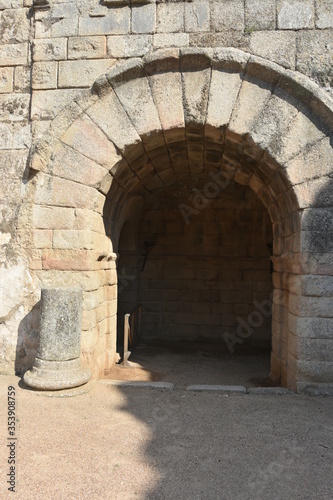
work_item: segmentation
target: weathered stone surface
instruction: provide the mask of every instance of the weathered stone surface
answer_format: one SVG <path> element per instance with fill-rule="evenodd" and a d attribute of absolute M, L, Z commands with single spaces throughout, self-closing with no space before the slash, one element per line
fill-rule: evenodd
<path fill-rule="evenodd" d="M 154 130 L 160 130 L 161 127 L 158 115 L 152 96 L 147 78 L 143 77 L 144 78 L 139 78 L 116 87 L 115 91 L 119 99 L 135 127 L 139 135 L 149 133 Z"/>
<path fill-rule="evenodd" d="M 23 149 L 30 148 L 32 142 L 31 125 L 29 122 L 28 124 L 19 122 L 14 124 L 13 125 L 13 148 L 17 150 L 18 149 Z"/>
<path fill-rule="evenodd" d="M 185 123 L 201 124 L 205 123 L 207 108 L 210 83 L 211 73 L 210 68 L 199 71 L 182 71 L 184 100 Z"/>
<path fill-rule="evenodd" d="M 318 128 L 319 126 L 315 116 L 309 114 L 308 116 L 300 111 L 290 125 L 289 129 L 282 139 L 282 146 L 279 155 L 279 161 L 283 164 L 289 159 L 296 156 L 300 151 L 306 147 L 309 149 L 309 147 L 325 137 L 324 132 Z M 303 172 L 303 176 L 308 168 L 303 165 L 304 169 Z"/>
<path fill-rule="evenodd" d="M 161 33 L 153 35 L 153 45 L 155 49 L 159 49 L 167 47 L 181 47 L 189 45 L 189 35 L 186 33 L 170 33 L 164 34 Z"/>
<path fill-rule="evenodd" d="M 188 391 L 196 391 L 200 392 L 209 391 L 223 392 L 232 393 L 246 393 L 246 389 L 244 386 L 224 385 L 190 385 L 186 387 L 187 392 Z"/>
<path fill-rule="evenodd" d="M 86 208 L 95 209 L 98 198 L 98 192 L 91 187 L 70 180 L 57 177 L 52 177 L 45 174 L 39 174 L 39 182 L 36 187 L 35 199 L 38 204 L 44 204 L 53 205 L 57 207 L 63 207 Z"/>
<path fill-rule="evenodd" d="M 16 66 L 14 70 L 14 91 L 17 92 L 29 92 L 31 87 L 31 70 L 29 66 Z"/>
<path fill-rule="evenodd" d="M 105 380 L 100 383 L 102 383 L 113 386 L 122 387 L 134 387 L 147 388 L 161 390 L 167 390 L 172 391 L 174 388 L 174 384 L 166 382 L 151 382 L 129 381 L 119 381 Z"/>
<path fill-rule="evenodd" d="M 145 55 L 152 50 L 152 36 L 148 35 L 121 35 L 117 36 L 108 37 L 107 42 L 107 50 L 109 55 L 114 58 L 126 57 L 140 57 Z"/>
<path fill-rule="evenodd" d="M 64 89 L 60 90 L 51 90 L 35 91 L 32 96 L 31 115 L 32 120 L 49 120 L 53 118 L 68 104 L 79 94 L 80 90 L 70 89 Z"/>
<path fill-rule="evenodd" d="M 69 179 L 82 184 L 85 186 L 99 186 L 106 174 L 105 169 L 98 164 L 65 144 L 61 144 L 57 149 L 57 153 L 55 158 L 51 163 L 50 168 L 54 175 L 58 176 L 65 179 Z"/>
<path fill-rule="evenodd" d="M 333 28 L 333 13 L 332 4 L 331 0 L 316 0 L 316 27 L 320 29 L 322 29 Z"/>
<path fill-rule="evenodd" d="M 99 257 L 101 257 L 101 250 L 97 251 L 93 251 L 81 249 L 54 249 L 50 250 L 46 249 L 40 252 L 41 256 L 43 270 L 76 271 L 84 272 L 92 270 L 95 271 L 101 270 L 105 271 L 105 265 Z"/>
<path fill-rule="evenodd" d="M 0 123 L 0 149 L 10 149 L 12 145 L 12 127 L 8 124 Z"/>
<path fill-rule="evenodd" d="M 117 147 L 122 151 L 128 146 L 134 145 L 140 142 L 140 138 L 129 118 L 122 107 L 116 95 L 112 92 L 104 98 L 98 103 L 87 110 L 88 115 Z M 114 121 L 105 121 L 105 113 L 116 118 Z"/>
<path fill-rule="evenodd" d="M 290 124 L 297 114 L 297 109 L 293 103 L 288 103 L 283 93 L 276 93 L 269 100 L 257 122 L 252 125 L 251 135 L 254 141 L 265 150 L 268 150 L 271 155 L 275 158 L 279 158 L 282 146 L 281 142 L 286 133 Z"/>
<path fill-rule="evenodd" d="M 315 254 L 321 253 L 332 252 L 333 250 L 333 237 L 325 226 L 320 232 L 320 226 L 316 227 L 318 228 L 313 228 L 312 231 L 301 231 L 301 250 L 304 252 L 311 252 Z"/>
<path fill-rule="evenodd" d="M 27 157 L 27 153 L 22 151 L 0 151 L 1 176 L 0 183 L 0 233 L 2 242 L 0 248 L 0 262 L 4 272 L 6 271 L 6 267 L 11 265 L 16 266 L 18 262 L 17 248 L 15 242 L 17 227 L 18 205 L 21 201 L 21 181 L 25 168 Z M 11 294 L 11 292 L 5 287 L 5 293 Z M 5 137 L 4 140 L 10 139 Z"/>
<path fill-rule="evenodd" d="M 263 84 L 264 83 L 259 84 L 258 80 L 245 77 L 240 90 L 233 112 L 230 123 L 230 129 L 235 132 L 241 134 L 247 133 L 251 125 L 264 108 L 271 95 L 271 86 Z"/>
<path fill-rule="evenodd" d="M 162 3 L 158 4 L 157 9 L 157 23 L 156 28 L 157 32 L 163 33 L 178 32 L 183 32 L 184 28 L 185 4 L 183 2 L 179 3 L 172 3 Z"/>
<path fill-rule="evenodd" d="M 158 112 L 160 121 L 163 129 L 168 130 L 181 128 L 185 126 L 184 117 L 183 101 L 181 78 L 181 74 L 178 72 L 171 72 L 166 75 L 160 74 L 152 75 L 149 79 L 154 101 Z"/>
<path fill-rule="evenodd" d="M 105 88 L 105 93 L 110 92 L 110 84 L 118 86 L 126 82 L 134 79 L 139 78 L 144 75 L 142 60 L 139 58 L 133 58 L 130 60 L 125 62 L 121 65 L 116 65 L 106 76 L 103 83 Z"/>
<path fill-rule="evenodd" d="M 295 29 L 310 28 L 314 27 L 314 0 L 277 0 L 277 11 L 278 15 L 277 20 L 279 29 Z"/>
<path fill-rule="evenodd" d="M 329 383 L 319 383 L 314 386 L 310 384 L 304 386 L 302 383 L 302 392 L 307 395 L 312 396 L 333 396 L 333 390 L 332 385 L 329 381 Z"/>
<path fill-rule="evenodd" d="M 322 296 L 327 297 L 333 297 L 333 276 L 304 275 L 306 276 L 290 275 L 288 282 L 290 292 L 297 295 L 302 295 L 320 297 Z"/>
<path fill-rule="evenodd" d="M 23 347 L 21 337 L 18 332 L 22 332 L 22 321 L 25 317 L 25 313 L 23 305 L 19 305 L 10 318 L 0 324 L 0 370 L 1 374 L 13 374 L 14 371 L 20 373 L 20 369 L 31 365 L 36 352 L 37 343 L 36 336 L 36 331 L 27 329 L 26 336 L 26 341 Z M 21 326 L 19 331 L 20 324 Z"/>
<path fill-rule="evenodd" d="M 231 47 L 238 48 L 243 50 L 247 50 L 249 46 L 249 39 L 250 35 L 242 30 L 235 31 L 209 32 L 205 33 L 201 32 L 197 33 L 189 33 L 189 45 L 192 47 Z"/>
<path fill-rule="evenodd" d="M 99 60 L 66 61 L 59 62 L 59 88 L 90 87 L 93 83 L 97 75 L 105 74 L 115 63 L 115 59 L 101 59 Z"/>
<path fill-rule="evenodd" d="M 53 234 L 51 230 L 35 230 L 33 235 L 34 241 L 34 246 L 41 249 L 44 248 L 52 248 L 52 238 Z"/>
<path fill-rule="evenodd" d="M 213 70 L 211 79 L 209 99 L 208 101 L 207 122 L 212 126 L 219 128 L 229 123 L 232 111 L 242 83 L 241 75 L 238 73 L 226 72 Z"/>
<path fill-rule="evenodd" d="M 12 121 L 10 122 L 20 121 L 24 120 L 28 118 L 30 97 L 29 94 L 16 94 L 6 95 L 2 94 L 0 97 L 0 121 Z"/>
<path fill-rule="evenodd" d="M 333 276 L 333 260 L 332 253 L 324 253 L 322 250 L 318 253 L 309 253 L 304 252 L 302 256 L 302 266 L 301 270 L 309 274 L 316 274 L 329 276 Z M 295 269 L 295 273 L 300 271 L 300 267 Z"/>
<path fill-rule="evenodd" d="M 244 30 L 244 4 L 243 0 L 216 0 L 211 3 L 211 21 L 213 30 L 218 31 L 240 30 Z"/>
<path fill-rule="evenodd" d="M 276 0 L 246 0 L 245 5 L 245 32 L 251 33 L 256 30 L 260 31 L 267 30 L 274 30 L 276 26 Z"/>
<path fill-rule="evenodd" d="M 205 32 L 209 31 L 210 27 L 210 5 L 208 0 L 195 0 L 190 3 L 185 3 L 185 32 Z"/>
<path fill-rule="evenodd" d="M 95 244 L 99 242 L 96 233 L 92 231 L 76 230 L 54 230 L 53 233 L 53 248 L 60 249 L 79 249 L 92 250 L 95 248 Z"/>
<path fill-rule="evenodd" d="M 74 3 L 63 3 L 54 5 L 52 9 L 45 11 L 42 10 L 35 13 L 36 27 L 36 38 L 54 38 L 70 36 L 76 36 L 78 33 L 79 15 L 78 6 Z"/>
<path fill-rule="evenodd" d="M 262 31 L 258 32 L 255 32 L 250 35 L 250 42 L 249 46 L 252 53 L 259 56 L 270 60 L 287 68 L 295 69 L 296 59 L 296 34 L 294 33 L 275 31 Z"/>
<path fill-rule="evenodd" d="M 332 297 L 303 297 L 297 295 L 289 294 L 289 310 L 294 314 L 301 316 L 319 317 L 326 318 L 333 318 L 332 301 Z"/>
<path fill-rule="evenodd" d="M 327 382 L 332 384 L 333 374 L 333 362 L 317 361 L 313 361 L 297 360 L 297 374 L 298 378 L 301 382 L 298 383 L 298 391 L 300 392 L 305 389 L 307 389 L 308 384 L 311 383 L 315 384 L 318 383 L 323 383 Z"/>
<path fill-rule="evenodd" d="M 58 67 L 56 62 L 51 61 L 47 62 L 37 62 L 33 65 L 32 84 L 33 89 L 54 89 L 57 87 Z"/>
<path fill-rule="evenodd" d="M 0 14 L 0 40 L 1 44 L 26 42 L 29 40 L 30 26 L 27 9 L 12 9 L 10 10 L 6 10 Z"/>
<path fill-rule="evenodd" d="M 52 207 L 35 205 L 33 209 L 33 223 L 36 228 L 45 229 L 70 229 L 74 227 L 75 221 L 75 212 L 73 208 L 63 207 Z"/>
<path fill-rule="evenodd" d="M 66 134 L 62 137 L 62 141 L 87 157 L 93 160 L 98 164 L 108 169 L 113 168 L 115 164 L 121 160 L 113 144 L 88 116 L 81 117 L 67 130 Z"/>
<path fill-rule="evenodd" d="M 9 268 L 0 267 L 0 319 L 1 323 L 8 321 L 14 314 L 23 302 L 24 291 L 27 281 L 27 271 L 22 262 Z"/>
<path fill-rule="evenodd" d="M 41 317 L 40 344 L 38 350 L 38 358 L 51 361 L 63 361 L 75 359 L 80 356 L 81 325 L 82 305 L 82 289 L 42 289 L 41 296 Z"/>
<path fill-rule="evenodd" d="M 227 71 L 244 73 L 245 69 L 250 58 L 248 54 L 234 48 L 220 48 L 213 51 L 212 65 L 213 69 L 221 69 Z"/>
<path fill-rule="evenodd" d="M 11 66 L 22 65 L 27 64 L 28 60 L 28 43 L 17 43 L 13 44 L 0 45 L 0 66 Z"/>
<path fill-rule="evenodd" d="M 91 370 L 81 367 L 80 359 L 76 359 L 65 361 L 46 361 L 37 357 L 35 360 L 33 368 L 24 374 L 23 380 L 27 385 L 39 390 L 46 390 L 51 391 L 67 389 L 80 386 L 87 383 L 91 378 Z"/>
<path fill-rule="evenodd" d="M 11 0 L 1 0 L 0 3 L 0 10 L 9 9 L 11 6 Z"/>
<path fill-rule="evenodd" d="M 48 139 L 45 138 L 45 144 L 48 143 L 48 152 L 51 149 L 56 148 L 56 138 L 62 135 L 68 128 L 77 118 L 83 114 L 83 110 L 78 103 L 79 103 L 82 96 L 83 92 L 75 97 L 74 101 L 71 101 L 53 121 L 50 125 L 48 133 Z"/>
<path fill-rule="evenodd" d="M 255 56 L 251 56 L 246 67 L 246 74 L 256 79 L 259 86 L 263 82 L 270 84 L 274 87 L 279 87 L 279 82 L 288 70 L 284 70 L 278 65 L 265 59 L 265 63 L 263 65 L 263 59 L 259 57 Z"/>
<path fill-rule="evenodd" d="M 14 69 L 12 68 L 0 68 L 0 93 L 10 93 L 13 89 L 13 81 Z"/>
<path fill-rule="evenodd" d="M 318 231 L 323 233 L 323 235 L 326 234 L 331 235 L 333 231 L 333 208 L 310 208 L 302 212 L 302 216 L 301 221 L 303 231 Z"/>
<path fill-rule="evenodd" d="M 303 337 L 298 338 L 295 346 L 292 345 L 292 342 L 288 342 L 288 347 L 291 352 L 294 351 L 298 359 L 301 359 L 305 361 L 320 362 L 330 362 L 332 358 L 333 352 L 333 339 L 315 339 Z M 296 340 L 296 336 L 291 336 L 291 338 Z"/>
<path fill-rule="evenodd" d="M 40 39 L 34 40 L 32 47 L 33 47 L 33 55 L 34 61 L 54 61 L 59 60 L 66 59 L 67 53 L 67 42 L 66 38 L 50 38 L 48 39 Z"/>
<path fill-rule="evenodd" d="M 102 17 L 80 17 L 79 26 L 79 35 L 88 35 L 121 34 L 125 34 L 129 32 L 130 28 L 130 18 L 131 12 L 129 7 L 123 7 L 108 10 Z"/>
<path fill-rule="evenodd" d="M 69 38 L 68 43 L 68 59 L 96 59 L 105 57 L 106 51 L 106 40 L 104 36 L 92 36 L 90 37 L 75 37 Z"/>
<path fill-rule="evenodd" d="M 33 7 L 36 11 L 41 10 L 46 10 L 50 9 L 51 5 L 51 4 L 50 0 L 23 0 L 24 4 L 27 6 L 33 6 Z M 56 1 L 58 0 L 55 0 L 55 3 L 60 3 Z M 19 1 L 21 0 L 17 0 L 15 1 Z"/>
<path fill-rule="evenodd" d="M 297 62 L 296 69 L 302 73 L 310 77 L 321 86 L 330 89 L 333 85 L 332 55 L 333 37 L 333 33 L 330 31 L 326 32 L 318 31 L 308 31 L 300 33 L 298 36 L 297 57 Z"/>
<path fill-rule="evenodd" d="M 292 184 L 299 184 L 311 180 L 311 179 L 323 177 L 332 174 L 332 169 L 333 153 L 329 138 L 322 139 L 324 140 L 319 141 L 306 150 L 302 152 L 286 164 L 286 168 L 288 176 Z M 298 144 L 302 141 L 300 138 Z"/>
<path fill-rule="evenodd" d="M 155 32 L 155 28 L 156 8 L 156 4 L 149 4 L 138 7 L 132 7 L 132 33 L 151 33 Z"/>
<path fill-rule="evenodd" d="M 333 318 L 304 317 L 300 317 L 289 312 L 288 319 L 288 326 L 291 332 L 298 336 L 316 339 L 332 339 Z"/>

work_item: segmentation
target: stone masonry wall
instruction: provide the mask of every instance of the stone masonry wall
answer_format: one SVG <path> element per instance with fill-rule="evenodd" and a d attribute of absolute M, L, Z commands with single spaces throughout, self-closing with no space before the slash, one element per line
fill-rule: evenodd
<path fill-rule="evenodd" d="M 139 57 L 164 47 L 236 47 L 307 75 L 332 95 L 333 0 L 197 0 L 191 1 L 119 0 L 49 1 L 15 0 L 0 0 L 0 163 L 1 167 L 0 202 L 0 371 L 12 371 L 18 351 L 25 367 L 31 365 L 37 343 L 39 283 L 33 282 L 29 274 L 24 244 L 18 231 L 18 219 L 27 181 L 26 167 L 30 149 L 42 135 L 51 121 L 73 98 L 92 85 L 96 78 L 124 59 Z"/>
<path fill-rule="evenodd" d="M 32 90 L 31 118 L 37 136 L 42 133 L 47 122 L 74 97 L 78 89 L 91 86 L 94 80 L 123 58 L 140 57 L 152 51 L 167 47 L 206 47 L 227 46 L 239 48 L 277 63 L 286 68 L 299 71 L 310 77 L 331 93 L 332 83 L 333 6 L 331 0 L 228 0 L 160 1 L 148 0 L 130 1 L 107 0 L 101 3 L 96 0 L 71 2 L 54 1 L 52 8 L 32 11 L 30 32 L 32 65 Z M 16 23 L 30 12 L 26 9 L 19 9 L 12 14 L 12 22 Z"/>

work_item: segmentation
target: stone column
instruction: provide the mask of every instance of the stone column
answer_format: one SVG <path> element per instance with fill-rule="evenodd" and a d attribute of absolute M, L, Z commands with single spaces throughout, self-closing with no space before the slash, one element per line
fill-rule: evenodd
<path fill-rule="evenodd" d="M 84 384 L 90 380 L 91 376 L 90 370 L 81 367 L 80 358 L 82 305 L 82 290 L 78 288 L 57 288 L 53 289 L 42 289 L 41 296 L 41 317 L 40 342 L 36 359 L 33 368 L 24 374 L 24 382 L 30 386 L 42 390 L 57 390 L 76 387 Z"/>

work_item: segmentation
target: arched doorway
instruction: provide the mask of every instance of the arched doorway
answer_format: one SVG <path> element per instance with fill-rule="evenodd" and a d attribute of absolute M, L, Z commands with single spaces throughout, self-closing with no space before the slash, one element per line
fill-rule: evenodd
<path fill-rule="evenodd" d="M 272 263 L 270 259 L 273 238 L 271 222 L 267 210 L 252 190 L 235 182 L 221 174 L 214 179 L 215 173 L 211 171 L 194 176 L 165 189 L 142 206 L 140 220 L 134 224 L 128 220 L 122 228 L 118 248 L 118 286 L 117 351 L 123 355 L 124 315 L 141 305 L 141 342 L 131 355 L 131 365 L 138 368 L 129 372 L 115 371 L 113 377 L 150 378 L 172 381 L 178 384 L 191 383 L 239 384 L 266 383 L 270 372 L 272 296 Z"/>
<path fill-rule="evenodd" d="M 84 288 L 83 355 L 98 377 L 113 365 L 115 357 L 117 290 L 116 255 L 121 228 L 128 219 L 129 205 L 150 203 L 163 192 L 190 179 L 195 184 L 196 176 L 204 174 L 218 177 L 221 172 L 232 182 L 250 189 L 267 209 L 273 233 L 273 264 L 272 360 L 271 369 L 272 377 L 290 388 L 300 390 L 312 383 L 329 383 L 331 367 L 326 361 L 323 378 L 311 363 L 314 343 L 302 344 L 291 320 L 291 315 L 306 315 L 315 321 L 325 307 L 325 313 L 330 314 L 324 300 L 305 311 L 308 298 L 303 284 L 306 275 L 322 275 L 313 257 L 303 252 L 302 213 L 305 208 L 311 209 L 314 196 L 312 190 L 319 176 L 321 184 L 329 181 L 332 153 L 328 135 L 333 115 L 320 91 L 303 78 L 301 82 L 290 72 L 240 51 L 223 49 L 219 50 L 170 51 L 148 57 L 143 63 L 129 62 L 97 80 L 92 89 L 58 117 L 34 156 L 31 167 L 38 172 L 31 184 L 33 230 L 52 230 L 52 248 L 40 249 L 40 268 L 34 272 L 42 284 L 77 283 Z M 322 159 L 319 172 L 317 165 L 318 154 Z M 306 162 L 306 173 L 301 169 Z"/>

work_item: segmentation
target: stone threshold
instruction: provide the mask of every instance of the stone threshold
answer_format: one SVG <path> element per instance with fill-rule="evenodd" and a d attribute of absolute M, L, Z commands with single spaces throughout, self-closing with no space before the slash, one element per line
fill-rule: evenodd
<path fill-rule="evenodd" d="M 101 384 L 116 387 L 145 388 L 170 391 L 179 390 L 184 390 L 190 392 L 211 392 L 227 394 L 244 394 L 267 395 L 296 395 L 298 394 L 284 387 L 251 387 L 227 385 L 207 385 L 209 384 L 197 385 L 179 386 L 169 382 L 137 381 L 107 380 L 102 379 L 100 380 L 92 380 L 85 384 L 76 388 L 50 391 L 34 389 L 28 386 L 22 381 L 19 383 L 21 387 L 38 396 L 51 397 L 72 397 L 82 395 L 88 393 L 97 384 Z M 300 395 L 305 395 L 313 397 L 333 397 L 333 388 L 324 387 L 322 388 L 307 388 Z"/>
<path fill-rule="evenodd" d="M 106 385 L 121 387 L 146 388 L 156 389 L 177 390 L 178 389 L 195 392 L 215 392 L 230 393 L 253 394 L 296 394 L 292 391 L 282 387 L 254 387 L 248 388 L 244 386 L 228 385 L 207 385 L 209 384 L 198 385 L 178 386 L 172 383 L 166 382 L 135 381 L 108 380 L 100 380 L 99 383 Z"/>

